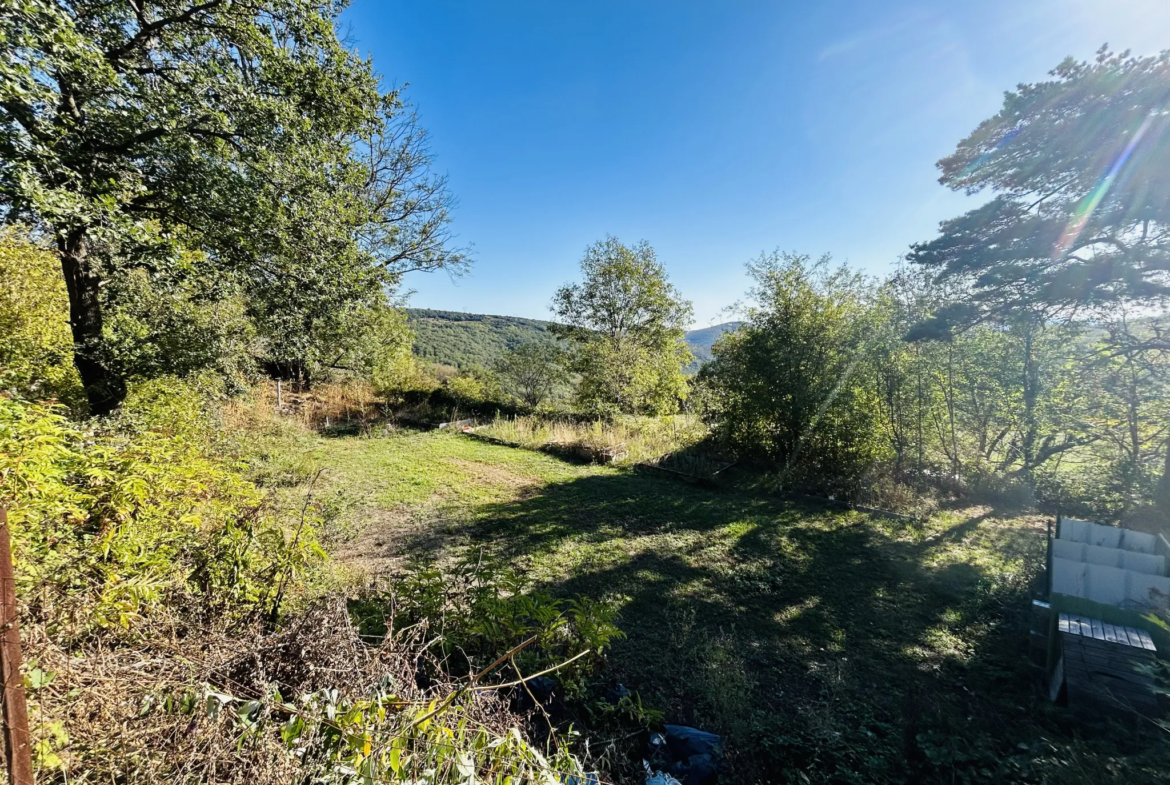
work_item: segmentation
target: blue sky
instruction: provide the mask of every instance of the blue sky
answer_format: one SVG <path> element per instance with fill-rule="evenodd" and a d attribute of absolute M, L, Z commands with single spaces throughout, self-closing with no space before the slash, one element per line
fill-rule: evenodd
<path fill-rule="evenodd" d="M 475 246 L 473 272 L 453 281 L 443 273 L 408 277 L 413 306 L 547 318 L 550 298 L 557 286 L 576 278 L 584 246 L 607 235 L 651 242 L 679 290 L 694 302 L 696 328 L 725 320 L 721 310 L 742 298 L 747 285 L 743 263 L 773 247 L 815 254 L 826 253 L 876 275 L 886 273 L 911 242 L 931 238 L 938 223 L 975 203 L 938 185 L 934 164 L 983 119 L 998 111 L 1004 89 L 1041 78 L 1066 55 L 1089 59 L 1102 43 L 1143 54 L 1170 48 L 1170 0 L 959 0 L 927 2 L 674 0 L 605 2 L 402 0 L 355 0 L 344 16 L 345 31 L 358 51 L 370 55 L 389 86 L 404 85 L 430 133 L 437 162 L 459 200 L 454 226 L 461 242 Z"/>

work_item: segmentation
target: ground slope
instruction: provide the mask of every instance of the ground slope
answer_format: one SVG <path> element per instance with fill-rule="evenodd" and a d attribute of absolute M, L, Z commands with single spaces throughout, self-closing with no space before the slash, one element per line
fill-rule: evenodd
<path fill-rule="evenodd" d="M 923 525 L 792 504 L 750 493 L 696 489 L 667 479 L 597 466 L 575 466 L 542 454 L 485 444 L 454 433 L 401 431 L 382 438 L 304 438 L 296 454 L 326 470 L 316 487 L 318 498 L 347 499 L 350 537 L 334 551 L 341 561 L 364 573 L 399 570 L 408 555 L 442 559 L 480 547 L 525 569 L 533 582 L 559 594 L 621 595 L 625 638 L 612 648 L 610 677 L 639 692 L 646 704 L 663 710 L 668 720 L 694 724 L 729 735 L 736 782 L 824 782 L 1115 781 L 1156 781 L 1147 739 L 1123 750 L 1106 730 L 1093 731 L 1095 746 L 1082 746 L 1079 727 L 1041 697 L 1026 659 L 1029 585 L 1043 561 L 1043 527 L 1038 518 L 1004 518 L 985 508 L 954 511 Z"/>

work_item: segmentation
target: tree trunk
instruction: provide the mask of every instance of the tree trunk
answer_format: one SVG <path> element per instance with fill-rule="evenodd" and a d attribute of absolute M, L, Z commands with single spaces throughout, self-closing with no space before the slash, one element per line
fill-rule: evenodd
<path fill-rule="evenodd" d="M 1035 327 L 1029 324 L 1026 328 L 1025 343 L 1023 389 L 1024 415 L 1024 430 L 1022 437 L 1023 476 L 1027 478 L 1028 484 L 1032 484 L 1035 454 L 1035 445 L 1038 433 L 1037 412 L 1036 412 L 1039 395 L 1039 371 L 1034 349 L 1034 339 Z"/>
<path fill-rule="evenodd" d="M 75 229 L 59 241 L 60 258 L 70 304 L 70 323 L 74 347 L 74 361 L 87 397 L 90 413 L 95 416 L 108 414 L 122 402 L 126 393 L 125 381 L 105 362 L 101 352 L 102 330 L 102 316 L 100 300 L 101 279 L 88 257 L 88 241 L 85 229 Z"/>
<path fill-rule="evenodd" d="M 960 474 L 960 461 L 957 443 L 955 390 L 954 388 L 953 359 L 954 351 L 952 341 L 947 346 L 947 384 L 948 388 L 946 396 L 946 401 L 948 412 L 951 447 L 952 473 L 954 479 L 958 481 Z"/>
<path fill-rule="evenodd" d="M 1170 439 L 1167 440 L 1163 473 L 1156 489 L 1155 496 L 1156 506 L 1169 521 L 1170 519 Z"/>

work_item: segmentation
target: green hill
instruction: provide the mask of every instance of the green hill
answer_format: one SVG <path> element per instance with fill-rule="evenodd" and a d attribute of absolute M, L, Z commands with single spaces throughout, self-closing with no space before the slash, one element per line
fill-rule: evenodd
<path fill-rule="evenodd" d="M 415 334 L 414 354 L 430 362 L 454 366 L 463 369 L 475 366 L 488 367 L 500 356 L 522 344 L 534 342 L 555 342 L 556 338 L 549 330 L 550 322 L 525 318 L 422 309 L 406 309 L 410 325 Z"/>
<path fill-rule="evenodd" d="M 555 342 L 557 338 L 549 331 L 552 322 L 518 317 L 478 314 L 426 309 L 406 309 L 410 324 L 415 333 L 414 351 L 417 356 L 430 362 L 454 366 L 462 369 L 474 366 L 490 366 L 498 357 L 522 344 L 533 342 Z M 688 332 L 686 338 L 696 358 L 692 371 L 711 358 L 711 346 L 720 335 L 739 326 L 739 322 L 731 322 Z"/>

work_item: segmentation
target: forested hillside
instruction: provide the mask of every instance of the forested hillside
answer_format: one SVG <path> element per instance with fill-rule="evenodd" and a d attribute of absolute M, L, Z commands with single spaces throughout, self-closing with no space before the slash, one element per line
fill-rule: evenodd
<path fill-rule="evenodd" d="M 557 340 L 549 330 L 550 322 L 519 317 L 500 316 L 425 309 L 407 309 L 409 324 L 415 335 L 414 354 L 425 360 L 462 369 L 478 366 L 488 367 L 506 352 L 528 343 L 554 344 Z"/>
<path fill-rule="evenodd" d="M 506 352 L 526 343 L 555 343 L 556 339 L 550 331 L 551 322 L 524 318 L 427 309 L 406 309 L 410 326 L 415 335 L 414 352 L 421 359 L 462 369 L 478 366 L 487 367 Z M 686 341 L 696 359 L 687 370 L 693 372 L 712 358 L 711 347 L 722 334 L 739 326 L 740 322 L 729 322 L 685 333 Z"/>
<path fill-rule="evenodd" d="M 725 333 L 735 330 L 740 326 L 742 322 L 734 321 L 718 324 L 710 327 L 688 331 L 686 335 L 686 340 L 697 361 L 702 362 L 709 361 L 712 357 L 712 348 L 715 342 Z"/>
<path fill-rule="evenodd" d="M 723 335 L 740 327 L 742 323 L 737 321 L 718 324 L 710 327 L 688 331 L 685 336 L 688 345 L 694 357 L 694 361 L 687 368 L 687 373 L 694 373 L 713 358 L 712 348 L 717 340 Z"/>

